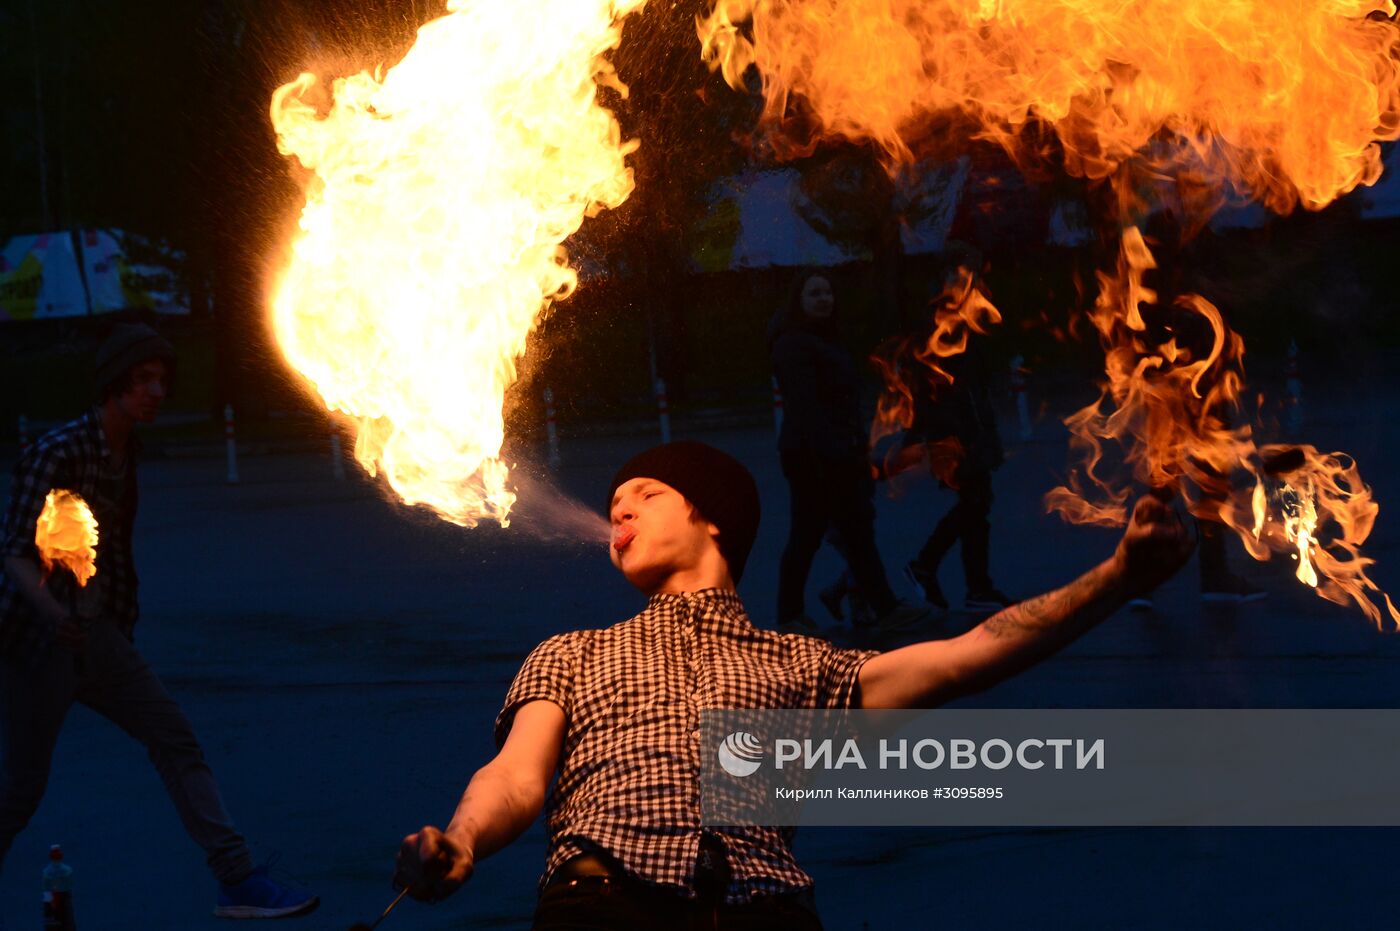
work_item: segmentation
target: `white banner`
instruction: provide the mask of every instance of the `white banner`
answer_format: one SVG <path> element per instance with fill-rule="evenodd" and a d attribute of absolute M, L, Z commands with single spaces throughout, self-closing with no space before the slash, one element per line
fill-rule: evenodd
<path fill-rule="evenodd" d="M 188 302 L 180 292 L 170 268 L 133 262 L 123 247 L 123 240 L 136 238 L 117 230 L 82 230 L 82 254 L 93 313 L 98 314 L 131 309 L 145 309 L 164 314 L 189 314 Z M 151 243 L 139 242 L 148 251 L 152 249 Z M 154 252 L 165 253 L 163 249 L 155 248 Z"/>

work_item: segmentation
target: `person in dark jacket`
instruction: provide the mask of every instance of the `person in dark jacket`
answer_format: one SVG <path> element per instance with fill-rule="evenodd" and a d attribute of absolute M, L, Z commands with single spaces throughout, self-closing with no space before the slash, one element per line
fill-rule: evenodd
<path fill-rule="evenodd" d="M 1004 452 L 991 399 L 990 369 L 981 340 L 973 331 L 963 352 L 937 359 L 937 372 L 907 350 L 900 362 L 913 402 L 913 420 L 901 443 L 905 451 L 923 447 L 935 475 L 958 495 L 955 505 L 942 517 L 916 557 L 904 569 L 908 577 L 923 590 L 926 600 L 937 610 L 946 611 L 949 605 L 936 579 L 940 563 L 953 546 L 960 543 L 966 587 L 965 609 L 977 613 L 997 611 L 1014 602 L 996 588 L 990 574 L 990 513 L 993 500 L 992 473 L 1003 463 Z M 966 258 L 954 255 L 942 280 L 940 292 L 930 301 L 927 316 L 905 344 L 910 349 L 929 344 L 939 311 L 976 284 Z"/>
<path fill-rule="evenodd" d="M 790 486 L 791 518 L 789 537 L 781 559 L 778 598 L 778 620 L 781 627 L 810 629 L 816 626 L 805 613 L 805 587 L 813 559 L 829 527 L 839 534 L 852 575 L 881 627 L 895 628 L 916 623 L 927 615 L 927 610 L 899 602 L 890 587 L 875 542 L 871 499 L 873 487 L 866 432 L 861 422 L 856 371 L 850 357 L 837 339 L 834 292 L 828 277 L 810 269 L 797 275 L 786 302 L 771 321 L 769 341 L 773 369 L 784 399 L 784 416 L 778 442 L 783 473 Z"/>

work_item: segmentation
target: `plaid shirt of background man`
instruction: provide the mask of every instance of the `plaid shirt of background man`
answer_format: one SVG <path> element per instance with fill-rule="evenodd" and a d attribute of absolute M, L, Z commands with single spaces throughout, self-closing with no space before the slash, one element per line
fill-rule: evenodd
<path fill-rule="evenodd" d="M 100 513 L 98 488 L 103 469 L 110 466 L 111 453 L 102 431 L 99 412 L 95 409 L 45 434 L 30 447 L 16 465 L 0 542 L 0 557 L 26 557 L 41 565 L 35 542 L 36 526 L 49 492 L 58 488 L 75 492 L 93 507 L 99 534 L 97 569 L 103 592 L 102 617 L 112 621 L 130 639 L 138 617 L 137 582 L 131 546 L 136 500 L 134 456 L 137 450 L 133 437 L 127 476 L 126 513 L 122 519 Z M 53 623 L 37 614 L 0 566 L 0 655 L 34 665 L 52 648 L 55 633 Z"/>

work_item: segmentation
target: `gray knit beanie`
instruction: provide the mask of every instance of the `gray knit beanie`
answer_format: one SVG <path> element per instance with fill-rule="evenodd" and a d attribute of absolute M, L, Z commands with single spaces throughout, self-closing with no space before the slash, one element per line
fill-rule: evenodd
<path fill-rule="evenodd" d="M 165 361 L 173 376 L 176 360 L 175 352 L 171 343 L 150 326 L 140 323 L 118 324 L 99 349 L 96 358 L 96 386 L 99 394 L 137 365 L 156 359 Z"/>

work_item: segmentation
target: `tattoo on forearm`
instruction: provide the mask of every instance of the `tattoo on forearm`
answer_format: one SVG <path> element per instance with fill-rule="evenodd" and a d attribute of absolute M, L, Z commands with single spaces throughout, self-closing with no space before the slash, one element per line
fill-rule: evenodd
<path fill-rule="evenodd" d="M 1089 606 L 1103 594 L 1104 585 L 1099 571 L 1090 571 L 1062 588 L 1026 600 L 1002 611 L 987 620 L 981 627 L 986 633 L 998 638 L 1015 636 L 1055 627 Z"/>

